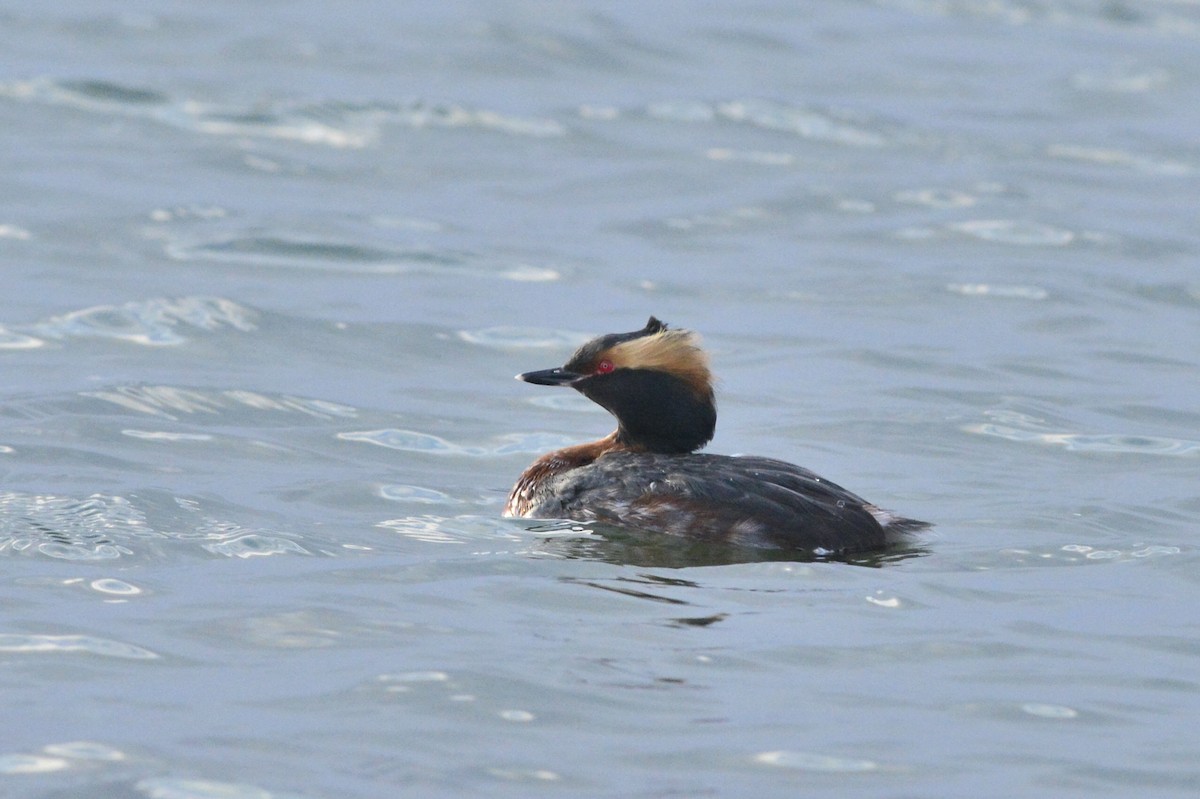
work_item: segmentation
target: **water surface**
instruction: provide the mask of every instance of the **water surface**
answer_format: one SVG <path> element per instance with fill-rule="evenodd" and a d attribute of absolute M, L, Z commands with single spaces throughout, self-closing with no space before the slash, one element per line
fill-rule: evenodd
<path fill-rule="evenodd" d="M 213 797 L 584 796 L 1149 796 L 1191 793 L 1200 778 L 1193 726 L 1200 705 L 1197 555 L 1200 311 L 1196 202 L 1200 11 L 1189 2 L 860 2 L 695 4 L 490 4 L 465 1 L 430 7 L 368 3 L 351 7 L 69 3 L 2 14 L 0 269 L 0 352 L 6 381 L 0 397 L 0 661 L 9 723 L 0 738 L 0 794 L 15 796 Z M 765 454 L 799 462 L 896 511 L 937 523 L 907 551 L 845 563 L 733 558 L 605 531 L 524 525 L 498 518 L 507 487 L 537 453 L 608 432 L 609 417 L 572 393 L 514 383 L 513 373 L 558 365 L 590 334 L 639 328 L 649 314 L 704 333 L 720 378 L 716 452 Z"/>

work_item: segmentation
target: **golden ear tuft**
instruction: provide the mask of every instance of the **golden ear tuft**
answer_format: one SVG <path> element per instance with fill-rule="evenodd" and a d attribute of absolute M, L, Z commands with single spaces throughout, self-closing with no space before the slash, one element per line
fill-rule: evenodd
<path fill-rule="evenodd" d="M 689 330 L 664 328 L 661 331 L 618 344 L 609 349 L 606 354 L 616 367 L 653 370 L 671 374 L 687 382 L 697 394 L 711 393 L 711 375 L 708 356 L 701 348 L 699 335 Z"/>

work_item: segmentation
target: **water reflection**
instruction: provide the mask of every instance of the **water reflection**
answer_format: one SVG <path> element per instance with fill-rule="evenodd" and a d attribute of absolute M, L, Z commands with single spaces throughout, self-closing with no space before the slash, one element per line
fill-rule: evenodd
<path fill-rule="evenodd" d="M 900 544 L 873 552 L 844 555 L 819 554 L 810 551 L 741 546 L 688 540 L 683 538 L 592 523 L 585 526 L 574 522 L 541 522 L 524 527 L 528 533 L 547 535 L 533 551 L 536 555 L 547 555 L 569 559 L 592 560 L 618 565 L 665 568 L 683 568 L 769 562 L 815 563 L 830 562 L 874 568 L 879 568 L 927 554 L 929 550 L 915 542 Z M 595 586 L 615 590 L 608 586 Z"/>

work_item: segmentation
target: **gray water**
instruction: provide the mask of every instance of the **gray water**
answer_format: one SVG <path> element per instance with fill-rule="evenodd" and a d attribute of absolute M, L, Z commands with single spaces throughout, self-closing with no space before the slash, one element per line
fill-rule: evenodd
<path fill-rule="evenodd" d="M 1142 796 L 1194 794 L 1200 782 L 1199 570 L 1200 354 L 1200 6 L 1185 0 L 896 0 L 796 3 L 71 3 L 0 11 L 0 369 L 0 697 L 0 796 L 204 798 L 437 796 Z M 723 562 L 674 544 L 500 520 L 505 491 L 538 452 L 607 433 L 611 420 L 575 394 L 513 382 L 513 373 L 558 365 L 587 336 L 639 328 L 650 314 L 703 333 L 719 376 L 720 425 L 711 452 L 767 454 L 805 464 L 881 505 L 937 524 L 909 550 L 852 562 Z"/>

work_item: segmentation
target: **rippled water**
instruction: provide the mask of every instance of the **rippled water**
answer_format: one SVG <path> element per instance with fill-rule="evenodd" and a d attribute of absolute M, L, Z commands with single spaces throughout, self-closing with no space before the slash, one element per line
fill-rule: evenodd
<path fill-rule="evenodd" d="M 1197 235 L 1200 7 L 1176 1 L 883 0 L 808 4 L 359 4 L 342 7 L 65 4 L 2 13 L 0 292 L 0 564 L 0 658 L 8 723 L 0 737 L 0 795 L 166 798 L 477 796 L 1141 796 L 1192 793 L 1200 780 L 1196 516 L 1200 511 L 1200 240 Z M 607 432 L 609 417 L 576 394 L 513 383 L 514 372 L 554 366 L 590 334 L 637 328 L 649 314 L 704 333 L 721 379 L 717 451 L 762 453 L 803 463 L 892 509 L 937 523 L 907 549 L 849 561 L 799 563 L 566 524 L 524 525 L 498 518 L 507 487 L 535 454 Z"/>

